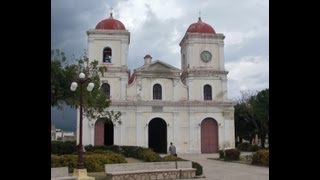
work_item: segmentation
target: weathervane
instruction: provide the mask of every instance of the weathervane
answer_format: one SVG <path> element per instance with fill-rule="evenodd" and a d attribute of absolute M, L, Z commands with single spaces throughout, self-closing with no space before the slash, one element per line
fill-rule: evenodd
<path fill-rule="evenodd" d="M 113 17 L 113 7 L 111 5 L 110 10 L 110 16 Z"/>
<path fill-rule="evenodd" d="M 201 21 L 201 11 L 199 11 L 199 21 Z"/>

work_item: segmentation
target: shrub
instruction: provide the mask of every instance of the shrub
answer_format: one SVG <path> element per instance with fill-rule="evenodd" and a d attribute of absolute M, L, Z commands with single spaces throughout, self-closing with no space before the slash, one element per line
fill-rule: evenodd
<path fill-rule="evenodd" d="M 84 146 L 84 148 L 86 152 L 93 152 L 94 150 L 94 146 L 90 144 L 91 145 L 88 145 Z"/>
<path fill-rule="evenodd" d="M 88 172 L 103 172 L 104 170 L 104 166 L 105 164 L 122 163 L 127 163 L 127 162 L 124 157 L 125 156 L 108 151 L 104 151 L 106 152 L 101 152 L 96 154 L 84 155 L 85 166 L 86 166 Z"/>
<path fill-rule="evenodd" d="M 223 150 L 219 150 L 218 153 L 219 151 L 219 159 L 224 159 L 224 157 L 225 155 Z"/>
<path fill-rule="evenodd" d="M 196 176 L 202 175 L 203 171 L 203 168 L 199 163 L 195 162 L 192 161 L 192 168 L 195 168 L 196 170 L 196 174 L 195 172 Z"/>
<path fill-rule="evenodd" d="M 143 149 L 142 149 L 138 151 L 138 155 L 139 159 L 141 159 L 147 162 L 159 162 L 161 159 L 160 155 L 156 153 L 151 149 L 147 148 Z"/>
<path fill-rule="evenodd" d="M 261 148 L 257 145 L 250 145 L 248 149 L 249 152 L 255 152 L 259 150 Z"/>
<path fill-rule="evenodd" d="M 83 157 L 84 159 L 85 166 L 88 172 L 103 172 L 104 170 L 104 165 L 106 164 L 119 163 L 127 163 L 127 162 L 123 156 L 110 151 L 104 151 L 104 152 L 100 150 L 98 153 L 88 152 L 90 153 L 85 152 Z M 51 167 L 63 167 L 68 166 L 69 170 L 69 172 L 73 172 L 73 171 L 77 164 L 77 160 L 78 156 L 76 155 L 60 155 L 62 156 L 51 155 Z"/>
<path fill-rule="evenodd" d="M 99 145 L 91 146 L 93 145 L 88 145 L 84 147 L 85 150 L 89 152 L 92 152 L 96 150 L 107 150 L 107 146 L 103 145 Z"/>
<path fill-rule="evenodd" d="M 237 145 L 237 149 L 241 151 L 248 151 L 249 149 L 250 146 L 251 148 L 251 144 L 247 142 L 243 143 Z"/>
<path fill-rule="evenodd" d="M 174 156 L 170 155 L 163 158 L 161 158 L 159 154 L 155 153 L 152 149 L 136 146 L 103 146 L 105 145 L 99 146 L 95 146 L 89 145 L 85 147 L 87 155 L 88 154 L 93 153 L 91 154 L 104 153 L 108 148 L 108 150 L 115 151 L 119 153 L 120 153 L 126 157 L 130 157 L 142 160 L 146 162 L 150 162 L 171 161 L 185 161 L 184 159 Z M 202 166 L 198 163 L 196 162 L 192 162 L 192 167 L 197 169 L 196 170 L 196 175 L 201 175 L 203 172 Z M 97 165 L 91 165 L 94 167 Z"/>
<path fill-rule="evenodd" d="M 77 152 L 76 143 L 75 141 L 68 141 L 62 142 L 64 141 L 52 141 L 51 144 L 51 154 L 55 154 L 59 155 L 66 154 L 75 154 Z"/>
<path fill-rule="evenodd" d="M 172 155 L 166 155 L 168 156 L 164 156 L 161 161 L 181 161 L 184 160 L 176 156 Z"/>
<path fill-rule="evenodd" d="M 228 149 L 224 151 L 225 153 L 224 160 L 227 161 L 239 160 L 240 158 L 240 151 L 237 149 Z"/>
<path fill-rule="evenodd" d="M 258 150 L 257 152 L 253 154 L 252 159 L 251 165 L 252 164 L 256 165 L 269 166 L 269 151 L 267 150 Z"/>
<path fill-rule="evenodd" d="M 66 165 L 69 169 L 69 172 L 73 172 L 73 171 L 77 164 L 77 155 L 63 155 L 59 156 L 55 155 L 51 155 L 51 167 L 66 167 Z"/>
<path fill-rule="evenodd" d="M 137 146 L 121 146 L 122 152 L 125 157 L 130 157 L 140 159 L 142 159 L 138 157 L 138 152 L 144 150 L 142 149 L 146 149 L 145 148 Z"/>
<path fill-rule="evenodd" d="M 60 161 L 60 157 L 56 155 L 51 154 L 51 167 L 62 167 Z"/>
<path fill-rule="evenodd" d="M 85 146 L 85 148 L 86 152 L 93 152 L 97 150 L 102 150 L 106 151 L 107 150 L 124 155 L 126 157 L 130 157 L 137 158 L 137 154 L 139 150 L 145 149 L 146 148 L 135 146 L 125 146 L 111 145 L 113 146 L 99 145 L 94 146 L 90 145 Z"/>

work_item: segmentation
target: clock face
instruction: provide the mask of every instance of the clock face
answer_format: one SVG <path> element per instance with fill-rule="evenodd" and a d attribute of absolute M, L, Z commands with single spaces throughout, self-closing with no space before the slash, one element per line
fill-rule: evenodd
<path fill-rule="evenodd" d="M 212 54 L 208 51 L 202 51 L 200 55 L 201 56 L 201 60 L 205 62 L 207 62 L 211 61 L 212 57 Z"/>

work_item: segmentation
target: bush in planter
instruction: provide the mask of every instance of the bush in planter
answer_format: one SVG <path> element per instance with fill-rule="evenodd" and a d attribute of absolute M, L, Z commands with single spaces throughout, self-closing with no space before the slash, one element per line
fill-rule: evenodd
<path fill-rule="evenodd" d="M 138 151 L 138 157 L 146 162 L 159 162 L 161 159 L 160 155 L 156 153 L 151 149 L 147 148 L 143 149 L 142 149 Z"/>
<path fill-rule="evenodd" d="M 240 158 L 240 151 L 237 149 L 228 149 L 224 151 L 225 153 L 224 160 L 227 161 L 239 160 Z"/>
<path fill-rule="evenodd" d="M 269 151 L 267 150 L 261 149 L 263 150 L 258 150 L 257 152 L 253 154 L 252 159 L 252 160 L 251 164 L 256 165 L 269 166 Z"/>
<path fill-rule="evenodd" d="M 163 159 L 160 161 L 181 161 L 184 160 L 176 156 L 172 155 L 168 155 L 161 158 Z"/>

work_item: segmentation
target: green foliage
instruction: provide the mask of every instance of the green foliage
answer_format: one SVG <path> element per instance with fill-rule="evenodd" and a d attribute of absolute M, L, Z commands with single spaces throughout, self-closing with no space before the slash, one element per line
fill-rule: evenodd
<path fill-rule="evenodd" d="M 267 150 L 266 150 L 263 149 L 259 150 L 255 153 L 253 154 L 252 159 L 252 164 L 255 165 L 269 166 L 269 151 Z"/>
<path fill-rule="evenodd" d="M 55 155 L 51 155 L 51 167 L 66 167 L 66 165 L 69 169 L 69 172 L 73 172 L 73 171 L 77 164 L 77 155 L 63 155 L 59 156 Z"/>
<path fill-rule="evenodd" d="M 162 161 L 181 161 L 184 160 L 176 156 L 172 155 L 169 155 L 162 157 Z"/>
<path fill-rule="evenodd" d="M 107 150 L 124 155 L 126 157 L 130 157 L 142 160 L 148 162 L 157 162 L 161 160 L 161 157 L 151 149 L 147 148 L 140 147 L 136 146 L 116 146 L 118 145 L 108 146 L 102 145 L 96 146 L 88 145 L 90 146 L 85 146 L 86 151 L 89 151 L 94 152 L 98 150 Z"/>
<path fill-rule="evenodd" d="M 85 166 L 88 172 L 104 172 L 104 165 L 106 164 L 121 163 L 127 163 L 127 162 L 124 157 L 125 156 L 108 151 L 99 151 L 101 152 L 91 153 L 85 153 L 83 157 L 84 159 Z M 51 155 L 51 167 L 63 167 L 68 166 L 69 170 L 69 172 L 73 172 L 73 171 L 77 164 L 77 160 L 78 156 L 76 155 L 63 155 L 59 156 L 55 155 Z"/>
<path fill-rule="evenodd" d="M 61 155 L 66 154 L 71 154 L 76 153 L 77 149 L 76 146 L 76 142 L 74 141 L 68 141 L 62 142 L 64 141 L 51 141 L 51 154 Z"/>
<path fill-rule="evenodd" d="M 264 148 L 264 143 L 267 135 L 269 132 L 269 89 L 265 89 L 257 93 L 247 92 L 241 92 L 242 96 L 237 102 L 235 106 L 235 131 L 236 137 L 250 141 L 257 133 L 260 139 L 261 137 L 261 144 Z"/>
<path fill-rule="evenodd" d="M 138 153 L 138 157 L 146 162 L 157 162 L 161 161 L 161 158 L 159 154 L 154 152 L 152 149 L 146 148 L 145 149 L 139 150 Z"/>
<path fill-rule="evenodd" d="M 171 155 L 166 156 L 162 158 L 161 158 L 159 154 L 155 153 L 152 149 L 136 146 L 116 146 L 118 145 L 108 146 L 102 145 L 96 146 L 88 145 L 84 147 L 88 154 L 94 153 L 95 154 L 100 153 L 104 153 L 106 150 L 109 151 L 115 152 L 123 155 L 126 157 L 130 157 L 142 160 L 146 162 L 152 162 L 171 161 L 185 161 L 184 159 Z M 192 167 L 197 169 L 196 171 L 196 175 L 201 175 L 203 172 L 202 167 L 199 163 L 195 162 L 192 162 Z"/>
<path fill-rule="evenodd" d="M 267 89 L 260 91 L 258 94 L 250 99 L 250 103 L 252 107 L 253 116 L 255 117 L 255 124 L 258 131 L 258 134 L 261 139 L 261 146 L 264 148 L 265 141 L 266 137 L 269 132 L 269 89 Z"/>
<path fill-rule="evenodd" d="M 249 109 L 248 104 L 244 101 L 245 102 L 240 102 L 235 105 L 235 134 L 242 139 L 244 139 L 250 141 L 254 136 L 256 133 L 255 126 L 253 122 L 253 117 Z"/>
<path fill-rule="evenodd" d="M 238 150 L 243 151 L 254 152 L 259 150 L 261 148 L 257 145 L 253 145 L 247 142 L 239 144 L 238 143 L 237 148 Z"/>
<path fill-rule="evenodd" d="M 199 163 L 192 161 L 192 168 L 195 168 L 196 170 L 196 174 L 195 172 L 196 176 L 198 176 L 203 174 L 203 168 Z"/>
<path fill-rule="evenodd" d="M 52 154 L 51 155 L 51 167 L 62 167 L 62 164 L 60 162 L 60 158 L 61 160 L 60 156 Z"/>
<path fill-rule="evenodd" d="M 241 151 L 248 151 L 248 150 L 251 145 L 250 143 L 246 142 L 244 143 L 242 143 L 237 145 L 237 149 Z"/>
<path fill-rule="evenodd" d="M 249 152 L 255 152 L 259 150 L 261 148 L 257 145 L 250 145 L 248 149 Z"/>
<path fill-rule="evenodd" d="M 110 104 L 110 100 L 106 96 L 101 90 L 100 87 L 101 83 L 100 78 L 105 72 L 107 70 L 105 66 L 99 66 L 97 60 L 89 62 L 89 60 L 85 55 L 76 61 L 79 63 L 69 65 L 64 62 L 66 62 L 66 58 L 64 53 L 58 50 L 52 50 L 51 59 L 51 106 L 61 108 L 64 103 L 69 106 L 73 108 L 77 108 L 80 103 L 80 94 L 81 84 L 82 84 L 82 88 L 86 89 L 86 87 L 89 81 L 93 82 L 95 86 L 91 92 L 84 90 L 82 96 L 83 98 L 83 113 L 89 120 L 93 119 L 102 118 L 107 118 L 112 121 L 116 122 L 120 119 L 121 113 L 119 112 L 107 111 L 106 109 Z M 88 81 L 85 81 L 84 83 L 79 83 L 78 76 L 82 72 L 85 74 Z M 78 80 L 78 87 L 75 92 L 71 91 L 70 88 L 71 83 Z"/>
<path fill-rule="evenodd" d="M 240 158 L 240 151 L 237 149 L 228 149 L 224 151 L 225 153 L 224 160 L 227 161 L 239 160 Z"/>
<path fill-rule="evenodd" d="M 138 155 L 138 152 L 142 151 L 144 148 L 142 147 L 136 146 L 121 146 L 121 147 L 123 151 L 123 155 L 127 157 L 131 157 L 139 159 L 140 158 L 136 155 Z"/>
<path fill-rule="evenodd" d="M 96 152 L 93 154 L 88 154 L 84 155 L 85 166 L 86 166 L 88 172 L 103 172 L 104 170 L 104 166 L 105 164 L 122 163 L 127 163 L 127 162 L 123 156 L 110 151 L 99 151 L 101 152 Z"/>

